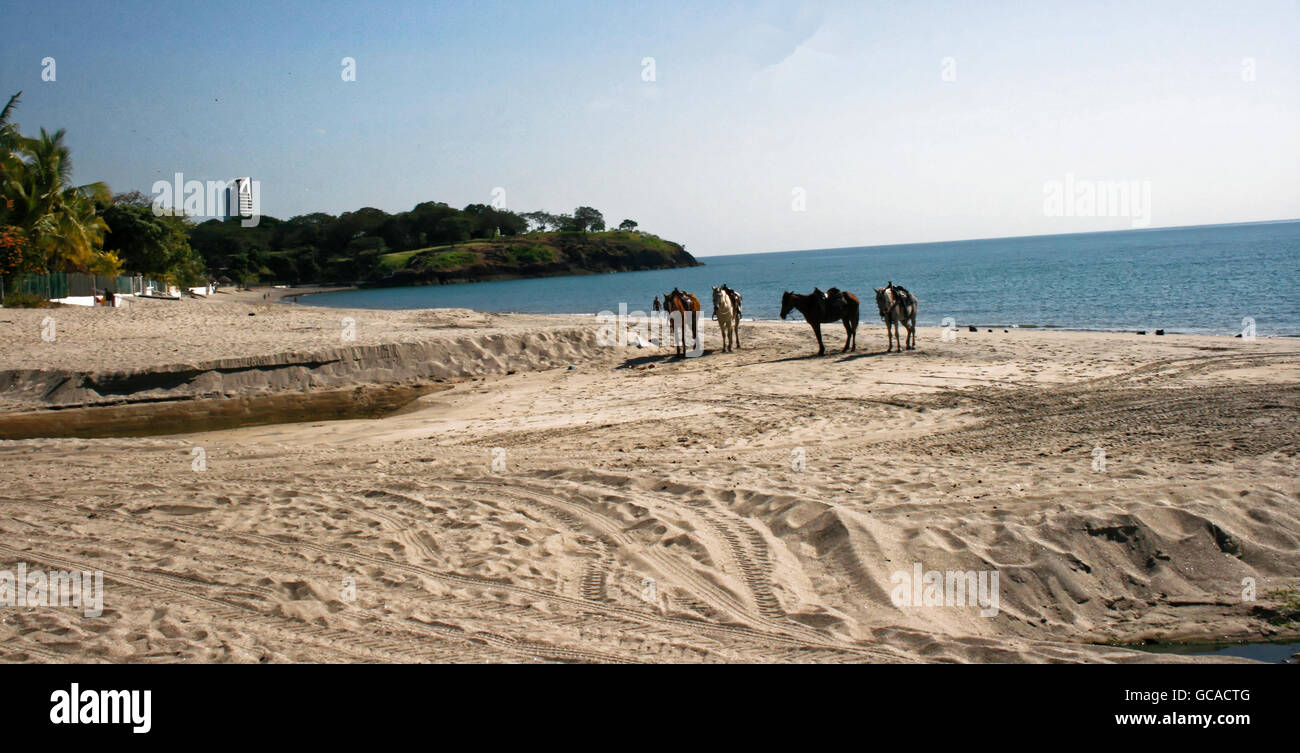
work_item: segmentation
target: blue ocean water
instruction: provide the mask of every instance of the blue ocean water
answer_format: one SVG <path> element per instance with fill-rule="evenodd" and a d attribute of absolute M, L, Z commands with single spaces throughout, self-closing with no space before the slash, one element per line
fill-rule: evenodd
<path fill-rule="evenodd" d="M 863 319 L 875 318 L 873 290 L 891 280 L 910 289 L 920 299 L 918 323 L 936 327 L 948 316 L 958 325 L 1029 326 L 1092 330 L 1166 330 L 1170 332 L 1230 334 L 1242 332 L 1244 317 L 1253 318 L 1258 336 L 1300 336 L 1300 221 L 1243 224 L 703 257 L 705 267 L 420 287 L 371 289 L 303 296 L 301 304 L 345 307 L 390 309 L 456 307 L 498 312 L 595 314 L 627 304 L 628 311 L 649 311 L 653 298 L 676 287 L 699 295 L 706 313 L 711 311 L 710 286 L 725 283 L 743 293 L 745 317 L 777 318 L 782 291 L 808 292 L 833 286 L 856 293 L 864 303 Z"/>

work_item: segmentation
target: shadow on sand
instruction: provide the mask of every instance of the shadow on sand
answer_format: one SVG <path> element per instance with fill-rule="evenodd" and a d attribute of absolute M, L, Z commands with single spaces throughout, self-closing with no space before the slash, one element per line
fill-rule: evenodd
<path fill-rule="evenodd" d="M 864 358 L 880 357 L 893 354 L 891 352 L 883 351 L 875 351 L 873 352 L 855 352 L 844 355 L 837 360 L 837 363 L 852 361 Z"/>
<path fill-rule="evenodd" d="M 862 352 L 851 352 L 847 354 L 836 351 L 821 355 L 809 353 L 762 361 L 757 361 L 736 365 L 740 367 L 745 367 L 829 358 L 834 359 L 837 364 L 867 358 L 879 357 L 894 354 L 886 351 Z M 643 356 L 627 359 L 617 368 L 636 368 L 651 364 L 660 364 L 683 361 L 710 355 L 728 355 L 719 349 L 706 349 L 701 356 L 683 357 L 672 354 L 662 354 Z"/>
<path fill-rule="evenodd" d="M 659 364 L 692 360 L 714 354 L 722 354 L 722 351 L 718 350 L 705 349 L 700 356 L 691 356 L 685 357 L 672 354 L 661 354 L 637 357 L 626 359 L 618 368 L 635 368 L 650 364 Z"/>

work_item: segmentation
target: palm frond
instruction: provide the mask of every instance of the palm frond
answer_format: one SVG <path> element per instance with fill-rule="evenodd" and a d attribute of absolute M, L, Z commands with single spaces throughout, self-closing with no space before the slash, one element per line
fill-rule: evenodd
<path fill-rule="evenodd" d="M 20 91 L 10 97 L 6 105 L 0 113 L 0 127 L 2 127 L 10 125 L 13 112 L 19 104 L 22 92 Z"/>

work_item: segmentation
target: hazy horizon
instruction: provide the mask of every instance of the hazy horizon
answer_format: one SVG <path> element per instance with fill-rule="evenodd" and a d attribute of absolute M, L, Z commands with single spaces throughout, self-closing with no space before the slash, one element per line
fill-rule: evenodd
<path fill-rule="evenodd" d="M 1000 236 L 912 241 L 901 243 L 860 244 L 822 248 L 818 247 L 751 252 L 741 252 L 705 255 L 691 254 L 698 259 L 751 254 L 755 255 L 805 252 L 810 251 L 832 251 L 854 249 L 892 248 L 905 246 L 953 244 L 971 242 L 1042 238 L 1061 236 L 1130 232 L 1150 232 L 1245 225 L 1288 223 L 1300 223 L 1300 217 L 1269 220 L 1254 220 L 1239 222 L 1213 223 L 1198 225 L 1162 226 L 1146 228 L 1123 228 L 1112 230 L 1104 230 L 1024 235 Z"/>
<path fill-rule="evenodd" d="M 174 9 L 163 4 L 9 3 L 8 25 L 28 30 L 0 51 L 0 93 L 24 92 L 15 119 L 26 133 L 66 127 L 77 183 L 105 181 L 116 191 L 143 191 L 179 172 L 201 182 L 247 175 L 261 181 L 262 214 L 281 217 L 373 207 L 396 213 L 430 199 L 456 206 L 492 202 L 500 188 L 509 210 L 569 212 L 577 205 L 595 206 L 611 226 L 625 218 L 702 256 L 1063 234 L 1283 220 L 1300 216 L 1300 92 L 1300 3 L 1260 2 L 1233 5 L 1169 3 L 1089 5 L 1009 3 L 994 9 L 937 3 L 905 8 L 833 3 L 747 3 L 639 9 L 571 2 L 542 6 L 478 3 L 354 5 L 326 3 L 232 4 Z M 1105 212 L 1073 197 L 1117 186 L 1134 191 Z M 1052 192 L 1064 197 L 1062 210 L 1049 209 Z"/>

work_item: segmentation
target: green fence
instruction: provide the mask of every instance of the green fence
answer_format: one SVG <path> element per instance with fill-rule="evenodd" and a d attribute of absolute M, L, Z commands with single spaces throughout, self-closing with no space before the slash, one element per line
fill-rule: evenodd
<path fill-rule="evenodd" d="M 69 287 L 66 273 L 52 273 L 50 274 L 29 274 L 20 278 L 16 288 L 17 292 L 35 295 L 50 299 L 64 298 L 68 296 Z"/>
<path fill-rule="evenodd" d="M 15 292 L 36 295 L 50 300 L 66 298 L 70 296 L 88 296 L 110 288 L 117 294 L 141 294 L 150 286 L 156 290 L 165 290 L 166 286 L 153 280 L 133 275 L 122 275 L 114 277 L 59 272 L 46 274 L 29 274 L 20 276 L 12 290 Z"/>

